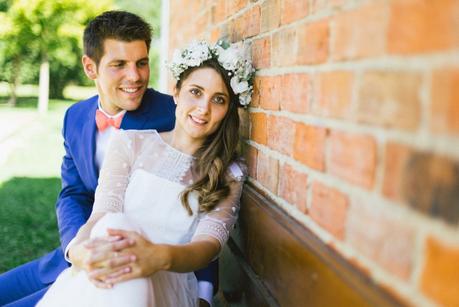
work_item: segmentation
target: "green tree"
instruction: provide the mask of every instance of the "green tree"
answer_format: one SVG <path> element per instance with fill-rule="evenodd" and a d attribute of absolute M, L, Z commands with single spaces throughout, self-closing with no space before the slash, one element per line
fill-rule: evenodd
<path fill-rule="evenodd" d="M 102 12 L 111 8 L 112 0 L 12 0 L 7 13 L 0 15 L 0 22 L 4 21 L 7 26 L 0 34 L 3 43 L 2 50 L 3 61 L 12 66 L 8 81 L 19 81 L 21 76 L 20 72 L 22 64 L 28 59 L 40 64 L 39 86 L 40 90 L 39 99 L 39 110 L 46 111 L 50 87 L 52 96 L 57 97 L 61 96 L 65 85 L 72 80 L 78 80 L 81 76 L 81 69 L 79 63 L 81 56 L 81 37 L 84 27 L 88 21 Z M 51 71 L 51 83 L 50 80 L 50 69 Z"/>

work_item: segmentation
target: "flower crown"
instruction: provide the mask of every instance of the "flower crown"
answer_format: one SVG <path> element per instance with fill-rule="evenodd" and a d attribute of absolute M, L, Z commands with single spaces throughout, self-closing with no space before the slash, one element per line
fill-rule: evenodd
<path fill-rule="evenodd" d="M 253 90 L 253 78 L 255 71 L 252 65 L 250 50 L 250 46 L 246 42 L 231 44 L 220 39 L 214 46 L 210 46 L 206 41 L 193 42 L 189 44 L 187 48 L 181 50 L 175 49 L 173 56 L 172 61 L 167 65 L 176 80 L 179 80 L 182 73 L 190 67 L 199 67 L 203 62 L 212 58 L 216 59 L 221 66 L 226 70 L 231 78 L 230 83 L 232 90 L 239 98 L 240 105 L 244 107 L 248 106 L 251 101 L 251 97 Z"/>

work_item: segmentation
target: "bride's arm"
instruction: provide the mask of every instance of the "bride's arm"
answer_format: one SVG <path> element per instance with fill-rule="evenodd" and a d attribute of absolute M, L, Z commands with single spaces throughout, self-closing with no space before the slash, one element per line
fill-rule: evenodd
<path fill-rule="evenodd" d="M 91 231 L 96 222 L 106 214 L 101 212 L 97 212 L 92 214 L 88 220 L 79 230 L 75 238 L 72 240 L 70 248 L 68 250 L 68 256 L 73 266 L 87 270 L 91 269 L 91 247 L 95 248 L 98 246 L 97 242 L 102 243 L 101 240 L 94 239 L 93 242 L 88 241 Z"/>
<path fill-rule="evenodd" d="M 125 191 L 128 183 L 131 167 L 134 161 L 136 147 L 135 134 L 130 133 L 123 131 L 116 131 L 112 136 L 104 163 L 100 172 L 99 181 L 95 194 L 95 200 L 93 210 L 90 217 L 86 223 L 81 227 L 76 236 L 72 241 L 68 251 L 68 255 L 71 262 L 74 266 L 84 269 L 89 272 L 97 268 L 104 267 L 116 267 L 119 262 L 124 265 L 126 261 L 111 259 L 118 254 L 114 253 L 121 250 L 130 245 L 128 240 L 118 237 L 109 236 L 90 239 L 90 233 L 95 224 L 108 212 L 118 212 L 122 211 Z"/>
<path fill-rule="evenodd" d="M 239 205 L 243 182 L 242 178 L 235 180 L 230 184 L 230 194 L 226 199 L 221 202 L 201 220 L 191 242 L 183 245 L 155 244 L 147 240 L 135 232 L 119 230 L 109 230 L 109 234 L 131 239 L 135 242 L 134 246 L 125 249 L 136 256 L 137 262 L 127 265 L 131 272 L 122 276 L 111 275 L 106 281 L 108 283 L 116 283 L 135 278 L 149 276 L 160 270 L 165 270 L 177 272 L 191 272 L 206 266 L 213 259 L 218 255 L 229 236 L 229 232 L 232 228 L 237 219 L 239 209 Z"/>

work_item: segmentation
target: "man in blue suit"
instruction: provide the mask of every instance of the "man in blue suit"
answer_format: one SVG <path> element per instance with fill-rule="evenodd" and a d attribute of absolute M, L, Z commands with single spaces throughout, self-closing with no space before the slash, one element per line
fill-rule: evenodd
<path fill-rule="evenodd" d="M 101 14 L 87 25 L 84 35 L 84 55 L 82 60 L 85 72 L 95 83 L 99 95 L 72 105 L 65 114 L 63 130 L 65 153 L 61 167 L 62 187 L 56 205 L 56 210 L 61 242 L 61 247 L 42 257 L 0 275 L 0 305 L 15 306 L 34 306 L 61 271 L 68 267 L 70 261 L 81 264 L 91 258 L 109 265 L 109 269 L 93 278 L 93 282 L 99 286 L 104 286 L 104 278 L 108 276 L 118 276 L 135 267 L 142 265 L 138 259 L 142 257 L 142 251 L 134 249 L 134 255 L 126 255 L 121 251 L 133 243 L 121 238 L 109 238 L 93 240 L 76 245 L 71 243 L 81 225 L 85 223 L 91 213 L 98 176 L 103 160 L 106 146 L 112 132 L 116 129 L 155 129 L 159 131 L 171 130 L 174 126 L 175 116 L 175 107 L 172 97 L 147 88 L 150 73 L 148 55 L 151 39 L 151 27 L 138 16 L 127 12 L 113 11 Z M 215 262 L 208 267 L 197 272 L 202 306 L 206 306 L 211 300 L 213 290 L 216 286 L 218 269 Z M 142 272 L 148 272 L 148 268 L 142 267 Z"/>

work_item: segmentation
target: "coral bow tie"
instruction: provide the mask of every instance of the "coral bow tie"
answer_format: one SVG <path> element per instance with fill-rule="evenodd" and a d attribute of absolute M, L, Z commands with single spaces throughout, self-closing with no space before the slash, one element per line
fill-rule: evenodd
<path fill-rule="evenodd" d="M 104 131 L 108 126 L 111 126 L 117 129 L 120 127 L 123 116 L 119 116 L 115 118 L 111 118 L 107 117 L 104 113 L 97 109 L 96 114 L 96 123 L 97 127 L 100 132 Z"/>

